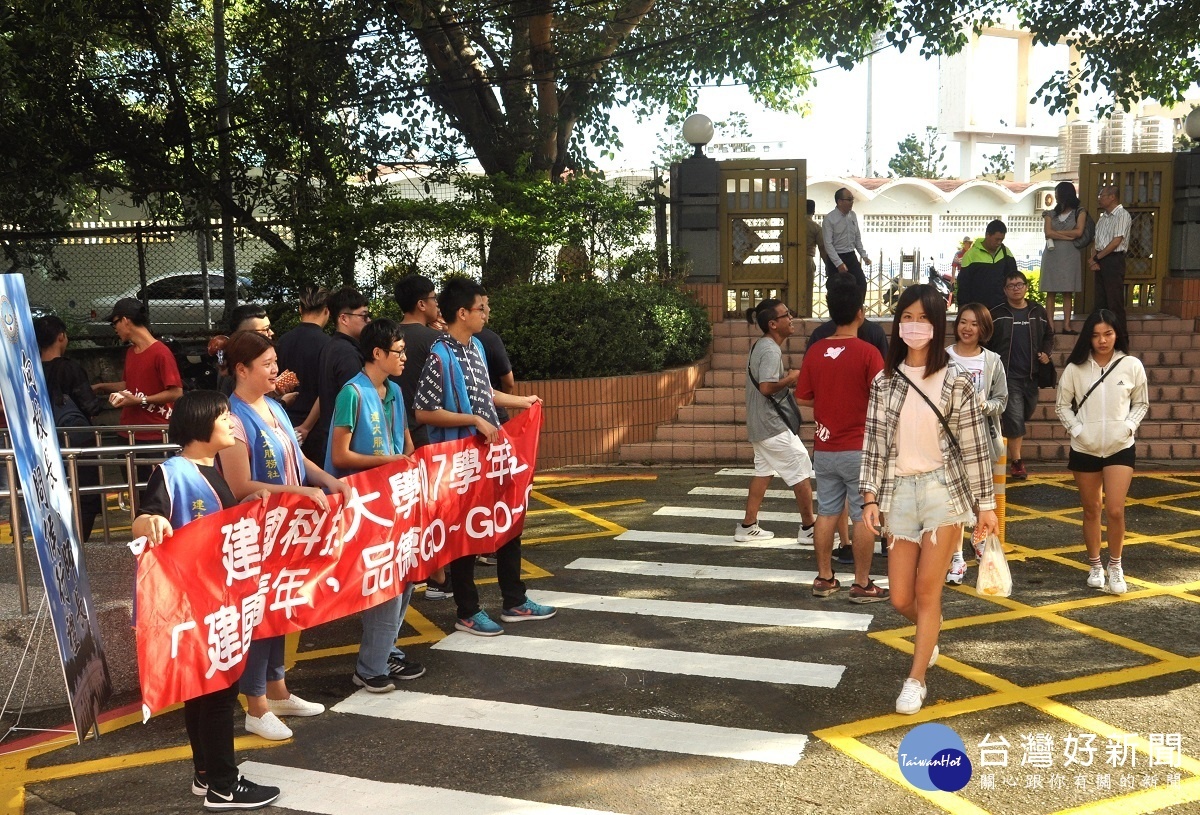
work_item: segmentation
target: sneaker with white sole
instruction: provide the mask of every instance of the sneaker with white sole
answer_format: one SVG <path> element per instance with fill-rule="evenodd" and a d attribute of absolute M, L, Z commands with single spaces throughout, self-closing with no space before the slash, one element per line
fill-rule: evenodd
<path fill-rule="evenodd" d="M 282 741 L 293 737 L 293 732 L 273 713 L 269 711 L 261 717 L 256 717 L 247 713 L 245 720 L 245 728 L 247 732 L 271 741 Z M 210 786 L 209 793 L 213 792 Z"/>
<path fill-rule="evenodd" d="M 500 616 L 501 621 L 508 623 L 523 621 L 548 619 L 556 615 L 557 609 L 553 607 L 539 604 L 527 599 L 525 603 L 516 607 L 503 610 Z"/>
<path fill-rule="evenodd" d="M 326 707 L 322 704 L 307 701 L 291 693 L 287 699 L 279 700 L 267 700 L 269 711 L 277 716 L 313 717 L 324 712 Z"/>
<path fill-rule="evenodd" d="M 1101 565 L 1092 565 L 1087 580 L 1087 586 L 1094 588 L 1103 588 L 1106 582 L 1105 571 Z"/>
<path fill-rule="evenodd" d="M 422 664 L 416 661 L 392 656 L 388 660 L 388 666 L 389 670 L 388 677 L 393 680 L 404 681 L 414 680 L 425 675 L 426 669 Z"/>
<path fill-rule="evenodd" d="M 773 532 L 761 528 L 757 522 L 748 526 L 738 524 L 735 530 L 734 539 L 737 542 L 744 542 L 756 540 L 768 540 L 775 537 Z"/>
<path fill-rule="evenodd" d="M 209 788 L 206 793 L 204 808 L 209 811 L 219 811 L 240 809 L 247 810 L 265 807 L 274 802 L 280 796 L 280 789 L 276 787 L 256 784 L 240 776 L 233 789 L 225 793 Z"/>
<path fill-rule="evenodd" d="M 897 713 L 907 715 L 913 715 L 920 711 L 927 693 L 926 685 L 911 677 L 906 679 L 896 702 L 895 708 Z"/>
<path fill-rule="evenodd" d="M 454 625 L 457 630 L 480 636 L 496 636 L 504 634 L 504 629 L 487 615 L 487 613 L 481 610 L 471 617 L 464 619 L 458 619 Z"/>
<path fill-rule="evenodd" d="M 208 785 L 206 779 L 199 772 L 195 772 L 193 778 L 191 790 L 194 795 L 202 797 L 207 795 Z"/>
<path fill-rule="evenodd" d="M 966 572 L 966 563 L 961 553 L 957 553 L 953 556 L 951 565 L 946 577 L 946 583 L 952 585 L 961 585 Z"/>
<path fill-rule="evenodd" d="M 353 684 L 364 689 L 369 693 L 386 693 L 395 690 L 395 683 L 390 676 L 384 675 L 368 677 L 364 676 L 356 671 L 352 677 Z"/>
<path fill-rule="evenodd" d="M 798 529 L 797 534 L 797 544 L 803 547 L 810 548 L 814 546 L 814 540 L 815 522 L 807 526 L 801 524 Z"/>
<path fill-rule="evenodd" d="M 1123 594 L 1127 592 L 1127 585 L 1123 575 L 1123 569 L 1121 565 L 1113 566 L 1110 565 L 1108 571 L 1108 589 L 1111 593 L 1118 594 Z"/>
<path fill-rule="evenodd" d="M 430 600 L 447 599 L 454 597 L 449 576 L 447 575 L 442 583 L 437 582 L 431 578 L 426 581 L 425 597 Z"/>
<path fill-rule="evenodd" d="M 939 657 L 940 653 L 939 646 L 935 644 L 933 651 L 927 665 L 928 668 L 932 668 L 936 663 Z"/>

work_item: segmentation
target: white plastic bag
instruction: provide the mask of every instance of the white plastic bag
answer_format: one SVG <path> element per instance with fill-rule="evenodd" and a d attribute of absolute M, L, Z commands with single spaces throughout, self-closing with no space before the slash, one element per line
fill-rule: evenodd
<path fill-rule="evenodd" d="M 1000 542 L 996 535 L 990 535 L 983 541 L 982 552 L 978 559 L 978 569 L 976 589 L 978 594 L 982 595 L 1008 597 L 1012 592 L 1012 580 L 1011 573 Z"/>

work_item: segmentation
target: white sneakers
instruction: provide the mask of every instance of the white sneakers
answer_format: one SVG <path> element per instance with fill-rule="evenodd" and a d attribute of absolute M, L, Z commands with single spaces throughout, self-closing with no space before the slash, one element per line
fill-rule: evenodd
<path fill-rule="evenodd" d="M 283 700 L 267 700 L 269 711 L 277 716 L 286 716 L 309 717 L 318 715 L 324 712 L 325 708 L 323 704 L 309 702 L 291 693 L 288 698 Z"/>
<path fill-rule="evenodd" d="M 738 542 L 744 542 L 756 540 L 766 540 L 773 539 L 775 536 L 773 532 L 761 528 L 757 522 L 749 526 L 744 526 L 739 523 L 735 530 L 734 539 Z"/>
<path fill-rule="evenodd" d="M 1114 566 L 1110 565 L 1108 571 L 1108 589 L 1111 593 L 1118 594 L 1123 594 L 1127 592 L 1127 585 L 1123 575 L 1123 568 L 1119 565 Z M 1089 586 L 1091 582 L 1089 577 Z"/>
<path fill-rule="evenodd" d="M 1104 588 L 1106 580 L 1104 568 L 1100 565 L 1092 565 L 1087 580 L 1087 586 L 1094 588 Z"/>
<path fill-rule="evenodd" d="M 927 665 L 928 668 L 933 668 L 939 657 L 940 653 L 939 646 L 935 644 L 933 651 Z"/>
<path fill-rule="evenodd" d="M 806 528 L 802 523 L 799 527 L 797 533 L 797 544 L 804 547 L 813 547 L 814 543 L 815 522 Z"/>
<path fill-rule="evenodd" d="M 910 677 L 905 680 L 901 691 L 896 701 L 896 712 L 900 714 L 911 715 L 918 713 L 922 706 L 927 693 L 926 686 L 918 680 Z"/>
<path fill-rule="evenodd" d="M 954 554 L 951 565 L 946 577 L 946 583 L 952 585 L 961 585 L 965 575 L 966 563 L 960 551 Z"/>
<path fill-rule="evenodd" d="M 273 713 L 269 711 L 261 717 L 255 717 L 247 713 L 245 720 L 245 729 L 249 732 L 271 741 L 279 741 L 290 739 L 294 733 Z"/>

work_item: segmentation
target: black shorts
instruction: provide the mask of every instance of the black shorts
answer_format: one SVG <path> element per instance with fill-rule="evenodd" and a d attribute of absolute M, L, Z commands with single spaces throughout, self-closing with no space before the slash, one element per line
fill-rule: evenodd
<path fill-rule="evenodd" d="M 1135 446 L 1131 446 L 1106 457 L 1100 457 L 1080 452 L 1073 449 L 1069 452 L 1068 469 L 1073 472 L 1099 473 L 1107 466 L 1125 466 L 1135 468 L 1136 459 Z"/>

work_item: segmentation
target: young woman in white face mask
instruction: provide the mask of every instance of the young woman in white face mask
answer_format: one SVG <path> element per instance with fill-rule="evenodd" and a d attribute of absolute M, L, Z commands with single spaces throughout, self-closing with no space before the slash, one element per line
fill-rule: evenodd
<path fill-rule="evenodd" d="M 892 606 L 916 625 L 913 664 L 896 703 L 897 713 L 916 714 L 926 698 L 925 673 L 937 660 L 943 584 L 949 565 L 961 539 L 963 525 L 974 523 L 976 540 L 997 529 L 988 433 L 970 375 L 947 357 L 944 340 L 946 324 L 945 302 L 931 285 L 911 286 L 901 294 L 885 367 L 873 383 L 868 409 L 860 485 L 864 500 L 863 521 L 877 533 L 882 525 L 891 539 L 888 572 Z"/>

